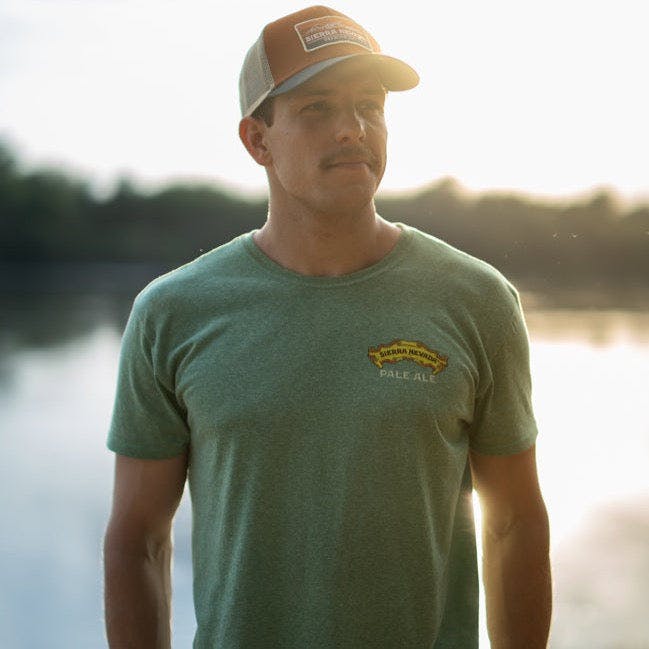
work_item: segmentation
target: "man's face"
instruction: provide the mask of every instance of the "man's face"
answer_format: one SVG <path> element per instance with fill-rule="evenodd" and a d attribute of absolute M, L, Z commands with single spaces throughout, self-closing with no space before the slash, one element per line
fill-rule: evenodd
<path fill-rule="evenodd" d="M 291 91 L 274 98 L 272 126 L 266 128 L 264 140 L 270 154 L 267 169 L 271 186 L 272 198 L 277 201 L 294 201 L 312 211 L 323 213 L 338 213 L 358 211 L 370 204 L 385 171 L 387 133 L 383 114 L 385 91 L 375 71 L 363 59 L 353 59 L 333 66 Z"/>

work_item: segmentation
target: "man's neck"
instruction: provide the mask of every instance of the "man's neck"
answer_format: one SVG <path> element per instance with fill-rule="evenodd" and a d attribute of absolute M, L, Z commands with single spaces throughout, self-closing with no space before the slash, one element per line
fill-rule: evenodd
<path fill-rule="evenodd" d="M 391 251 L 400 236 L 400 229 L 376 215 L 373 203 L 366 213 L 352 217 L 348 215 L 332 215 L 278 214 L 271 209 L 265 224 L 254 236 L 255 243 L 267 256 L 280 265 L 302 275 L 335 277 L 349 274 L 370 266 L 376 263 Z"/>

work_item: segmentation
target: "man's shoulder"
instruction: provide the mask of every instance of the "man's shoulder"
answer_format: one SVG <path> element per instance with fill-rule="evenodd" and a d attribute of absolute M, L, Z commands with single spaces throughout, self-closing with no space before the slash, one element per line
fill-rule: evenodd
<path fill-rule="evenodd" d="M 514 291 L 510 282 L 499 270 L 489 263 L 434 236 L 411 226 L 405 226 L 411 237 L 414 260 L 417 265 L 422 271 L 435 278 L 435 283 L 441 283 L 456 291 L 464 289 L 471 293 L 488 289 L 499 291 L 504 290 L 508 292 Z"/>
<path fill-rule="evenodd" d="M 243 269 L 249 261 L 245 248 L 245 239 L 249 234 L 243 234 L 201 255 L 195 259 L 152 280 L 136 297 L 135 304 L 138 310 L 158 309 L 180 304 L 200 302 L 201 298 L 208 294 L 213 296 L 219 291 L 232 285 L 242 273 Z"/>
<path fill-rule="evenodd" d="M 447 314 L 457 326 L 465 325 L 480 332 L 480 337 L 487 343 L 500 340 L 504 330 L 508 330 L 521 320 L 521 308 L 519 294 L 510 281 L 494 266 L 431 235 L 411 228 L 413 264 L 424 270 L 413 270 L 413 275 L 419 285 L 419 295 L 435 306 L 439 311 Z"/>

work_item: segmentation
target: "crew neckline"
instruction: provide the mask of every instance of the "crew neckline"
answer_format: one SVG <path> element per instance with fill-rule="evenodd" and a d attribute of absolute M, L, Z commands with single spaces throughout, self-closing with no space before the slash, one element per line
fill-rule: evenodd
<path fill-rule="evenodd" d="M 340 286 L 348 285 L 369 279 L 383 272 L 398 262 L 410 245 L 413 237 L 412 229 L 404 224 L 397 222 L 393 223 L 402 231 L 400 235 L 392 249 L 378 261 L 371 265 L 348 274 L 337 276 L 315 276 L 302 274 L 284 267 L 267 256 L 256 244 L 253 237 L 258 230 L 254 230 L 247 233 L 242 237 L 242 243 L 245 249 L 260 266 L 277 278 L 308 285 L 325 287 Z"/>

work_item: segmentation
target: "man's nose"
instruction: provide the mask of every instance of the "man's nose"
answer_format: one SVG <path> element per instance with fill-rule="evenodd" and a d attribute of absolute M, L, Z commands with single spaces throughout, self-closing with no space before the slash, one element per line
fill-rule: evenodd
<path fill-rule="evenodd" d="M 365 122 L 362 115 L 359 112 L 356 107 L 348 107 L 341 111 L 337 117 L 336 126 L 336 140 L 340 142 L 350 142 L 363 140 L 365 136 Z"/>

